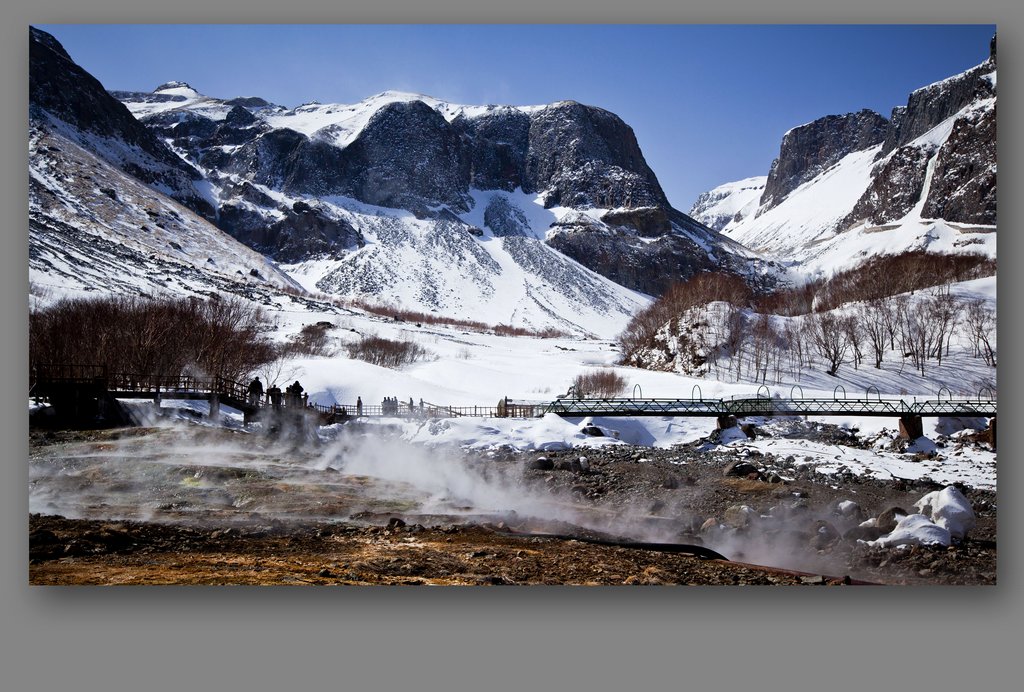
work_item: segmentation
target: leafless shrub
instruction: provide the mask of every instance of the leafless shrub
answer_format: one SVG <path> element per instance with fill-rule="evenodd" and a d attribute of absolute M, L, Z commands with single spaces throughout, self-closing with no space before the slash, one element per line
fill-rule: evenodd
<path fill-rule="evenodd" d="M 373 335 L 368 335 L 353 343 L 348 344 L 347 350 L 350 357 L 384 367 L 397 368 L 413 363 L 426 357 L 428 351 L 416 343 L 408 340 L 402 341 L 393 340 Z"/>
<path fill-rule="evenodd" d="M 848 303 L 877 300 L 903 293 L 910 293 L 996 274 L 996 261 L 979 254 L 943 255 L 921 251 L 914 251 L 900 254 L 873 258 L 851 270 L 837 274 L 827 280 L 819 280 L 800 287 L 781 290 L 757 299 L 753 307 L 760 312 L 792 316 L 818 311 L 828 311 Z"/>
<path fill-rule="evenodd" d="M 582 373 L 576 377 L 573 383 L 574 390 L 579 398 L 599 398 L 604 399 L 615 398 L 624 393 L 627 383 L 625 379 L 612 370 L 599 370 Z"/>
<path fill-rule="evenodd" d="M 128 373 L 143 376 L 175 376 L 187 373 L 217 375 L 239 380 L 275 357 L 275 348 L 266 336 L 270 321 L 259 307 L 239 299 L 218 297 L 205 300 L 194 298 L 152 300 L 135 297 L 115 296 L 93 299 L 67 299 L 30 313 L 30 366 L 43 364 L 92 365 L 105 366 L 111 373 Z"/>
<path fill-rule="evenodd" d="M 533 330 L 509 325 L 499 324 L 493 328 L 494 334 L 502 336 L 515 336 L 541 338 L 562 338 L 568 335 L 564 332 L 552 327 L 548 327 L 542 330 Z"/>
<path fill-rule="evenodd" d="M 287 345 L 285 350 L 287 354 L 295 354 L 330 357 L 334 353 L 329 347 L 330 340 L 327 332 L 335 326 L 330 322 L 322 321 L 314 324 L 303 325 L 298 335 L 294 336 Z"/>

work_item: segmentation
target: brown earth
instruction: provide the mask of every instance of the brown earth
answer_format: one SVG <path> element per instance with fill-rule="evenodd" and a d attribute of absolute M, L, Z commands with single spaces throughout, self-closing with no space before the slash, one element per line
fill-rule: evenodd
<path fill-rule="evenodd" d="M 927 482 L 826 477 L 809 470 L 788 468 L 785 460 L 736 453 L 709 455 L 696 444 L 667 450 L 622 446 L 541 454 L 512 451 L 484 454 L 447 450 L 467 468 L 532 500 L 525 508 L 557 508 L 558 517 L 508 509 L 497 513 L 468 505 L 442 513 L 407 488 L 336 471 L 310 471 L 307 464 L 285 475 L 274 467 L 197 465 L 186 456 L 146 466 L 154 441 L 187 440 L 208 446 L 228 440 L 253 454 L 278 455 L 259 436 L 219 430 L 127 430 L 32 434 L 30 489 L 47 488 L 57 498 L 88 491 L 94 494 L 76 506 L 74 520 L 49 511 L 29 516 L 30 584 L 421 584 L 446 585 L 555 584 L 591 585 L 634 584 L 731 585 L 880 583 L 885 584 L 994 584 L 996 580 L 996 493 L 961 487 L 973 506 L 979 522 L 966 539 L 950 547 L 874 548 L 856 540 L 856 523 L 892 507 L 908 508 L 937 485 Z M 161 502 L 149 515 L 135 517 L 113 491 L 137 488 Z M 725 475 L 728 464 L 748 463 L 756 470 L 744 476 Z M 856 513 L 841 516 L 836 504 L 844 499 L 858 504 Z M 315 457 L 320 451 L 292 449 L 288 458 Z M 133 468 L 131 480 L 118 471 Z"/>

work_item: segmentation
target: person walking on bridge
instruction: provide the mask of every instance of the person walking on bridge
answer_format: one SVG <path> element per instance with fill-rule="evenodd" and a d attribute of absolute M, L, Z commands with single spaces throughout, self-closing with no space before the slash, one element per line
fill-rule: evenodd
<path fill-rule="evenodd" d="M 258 407 L 262 399 L 264 391 L 259 377 L 258 376 L 253 379 L 248 388 L 248 402 L 251 406 Z"/>

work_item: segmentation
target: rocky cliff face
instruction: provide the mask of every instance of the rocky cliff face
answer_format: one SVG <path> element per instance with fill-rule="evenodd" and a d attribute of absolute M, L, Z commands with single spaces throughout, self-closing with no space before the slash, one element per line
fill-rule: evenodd
<path fill-rule="evenodd" d="M 996 221 L 996 115 L 995 42 L 993 38 L 991 57 L 986 62 L 971 70 L 913 92 L 906 106 L 894 109 L 891 124 L 877 158 L 870 185 L 842 225 L 848 227 L 864 221 L 875 224 L 888 223 L 902 218 L 923 201 L 920 216 L 961 223 L 994 225 Z"/>
<path fill-rule="evenodd" d="M 468 211 L 470 172 L 468 152 L 458 132 L 441 114 L 421 101 L 389 103 L 374 113 L 360 135 L 340 153 L 339 183 L 344 193 L 368 203 L 387 207 L 409 209 L 423 213 L 428 207 L 444 205 L 459 211 Z"/>
<path fill-rule="evenodd" d="M 888 121 L 879 114 L 866 109 L 855 113 L 844 115 L 830 115 L 789 131 L 783 138 L 779 156 L 772 165 L 760 204 L 763 211 L 778 205 L 795 189 L 836 163 L 851 152 L 863 150 L 881 142 L 886 136 Z"/>
<path fill-rule="evenodd" d="M 869 248 L 880 242 L 887 252 L 897 247 L 915 251 L 940 247 L 988 252 L 993 238 L 984 238 L 996 221 L 996 45 L 993 37 L 989 58 L 979 66 L 912 92 L 905 105 L 894 109 L 889 121 L 870 111 L 823 118 L 787 132 L 758 202 L 751 204 L 748 194 L 756 179 L 728 183 L 700 196 L 690 214 L 743 244 L 785 261 L 808 262 L 816 267 L 829 261 L 846 267 L 871 254 Z M 871 238 L 861 238 L 852 258 L 842 248 L 842 234 L 875 233 Z M 938 241 L 943 233 L 963 235 L 957 238 Z M 979 228 L 952 228 L 947 222 Z M 937 221 L 942 227 L 942 232 L 930 230 Z M 897 234 L 887 238 L 877 234 L 891 232 Z"/>
<path fill-rule="evenodd" d="M 667 200 L 656 178 L 644 159 L 632 130 L 620 118 L 605 110 L 569 101 L 552 105 L 532 115 L 531 120 L 525 170 L 526 191 L 544 191 L 545 206 L 625 208 L 657 206 L 668 207 Z"/>
<path fill-rule="evenodd" d="M 917 90 L 909 96 L 907 105 L 894 109 L 879 158 L 921 136 L 972 103 L 995 96 L 995 83 L 987 77 L 995 68 L 995 40 L 993 39 L 990 57 L 986 62 L 968 71 Z"/>
<path fill-rule="evenodd" d="M 928 218 L 941 218 L 962 223 L 996 225 L 996 107 L 967 114 L 957 119 L 947 140 L 937 152 L 932 183 L 921 214 Z"/>

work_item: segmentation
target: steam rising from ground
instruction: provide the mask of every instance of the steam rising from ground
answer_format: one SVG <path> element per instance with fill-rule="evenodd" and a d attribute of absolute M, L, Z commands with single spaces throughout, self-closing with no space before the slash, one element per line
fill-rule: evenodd
<path fill-rule="evenodd" d="M 311 445 L 287 435 L 274 439 L 261 432 L 246 432 L 179 424 L 158 429 L 138 429 L 98 435 L 98 439 L 34 446 L 30 463 L 29 512 L 77 518 L 116 519 L 233 525 L 249 523 L 362 520 L 385 524 L 391 515 L 427 525 L 488 521 L 526 532 L 553 533 L 599 532 L 605 536 L 654 543 L 701 543 L 737 561 L 837 574 L 848 569 L 813 548 L 823 519 L 841 533 L 856 522 L 821 510 L 814 514 L 795 497 L 755 495 L 741 531 L 733 520 L 701 532 L 704 517 L 692 513 L 707 488 L 682 486 L 659 496 L 670 499 L 670 505 L 652 509 L 652 497 L 638 490 L 608 498 L 581 497 L 548 481 L 555 475 L 530 471 L 522 455 L 505 460 L 453 447 L 425 447 L 384 435 L 342 431 L 334 441 Z"/>
<path fill-rule="evenodd" d="M 336 470 L 346 475 L 364 476 L 401 483 L 423 494 L 419 509 L 426 514 L 443 514 L 508 515 L 574 523 L 579 521 L 582 509 L 522 486 L 520 465 L 507 462 L 488 461 L 465 456 L 459 448 L 417 446 L 395 439 L 366 436 L 338 441 L 322 457 L 321 466 Z"/>

